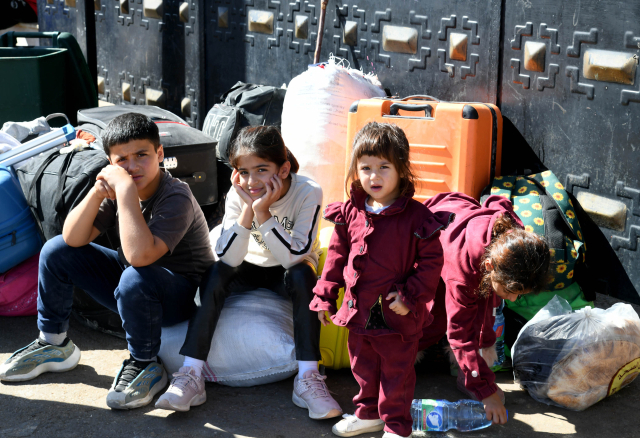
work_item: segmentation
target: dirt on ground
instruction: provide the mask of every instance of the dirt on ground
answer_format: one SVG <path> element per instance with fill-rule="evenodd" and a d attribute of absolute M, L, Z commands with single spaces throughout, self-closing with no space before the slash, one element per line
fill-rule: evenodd
<path fill-rule="evenodd" d="M 282 438 L 332 437 L 331 427 L 338 419 L 317 421 L 309 418 L 306 410 L 296 407 L 291 400 L 293 378 L 263 386 L 243 388 L 230 387 L 212 383 L 206 385 L 207 403 L 184 414 L 155 409 L 153 405 L 130 411 L 115 411 L 106 407 L 106 395 L 115 375 L 128 354 L 124 340 L 88 328 L 72 320 L 69 335 L 82 351 L 82 358 L 76 369 L 65 373 L 46 373 L 31 381 L 11 384 L 0 383 L 0 437 L 140 437 L 230 437 Z M 509 420 L 506 425 L 490 427 L 482 431 L 465 433 L 453 431 L 431 435 L 453 437 L 523 437 L 561 435 L 572 435 L 578 437 L 640 437 L 637 408 L 640 404 L 640 382 L 634 382 L 628 387 L 582 412 L 575 412 L 538 403 L 514 383 L 512 373 L 497 374 L 497 382 L 506 394 Z M 417 366 L 416 397 L 455 400 L 463 398 L 456 388 L 456 378 L 450 375 L 447 363 L 427 359 Z M 4 362 L 13 352 L 34 340 L 38 334 L 35 317 L 0 318 L 0 360 Z M 335 370 L 327 369 L 327 384 L 346 413 L 353 413 L 352 397 L 359 391 L 350 369 Z M 383 436 L 381 432 L 361 435 L 366 438 Z"/>

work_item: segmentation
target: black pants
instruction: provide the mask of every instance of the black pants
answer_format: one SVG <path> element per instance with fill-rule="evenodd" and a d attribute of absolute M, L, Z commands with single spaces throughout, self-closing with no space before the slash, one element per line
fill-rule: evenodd
<path fill-rule="evenodd" d="M 0 0 L 0 30 L 2 30 L 13 26 L 19 23 L 37 23 L 37 15 L 31 7 L 23 0 Z"/>
<path fill-rule="evenodd" d="M 317 361 L 321 359 L 319 347 L 320 323 L 316 313 L 308 309 L 313 296 L 313 289 L 317 281 L 316 271 L 310 264 L 303 262 L 285 270 L 282 266 L 262 267 L 246 262 L 236 267 L 232 267 L 218 260 L 205 274 L 200 287 L 201 306 L 190 322 L 185 342 L 180 351 L 182 355 L 202 360 L 207 359 L 215 329 L 226 298 L 233 292 L 244 292 L 260 288 L 266 288 L 292 300 L 293 306 L 294 336 L 297 361 Z"/>

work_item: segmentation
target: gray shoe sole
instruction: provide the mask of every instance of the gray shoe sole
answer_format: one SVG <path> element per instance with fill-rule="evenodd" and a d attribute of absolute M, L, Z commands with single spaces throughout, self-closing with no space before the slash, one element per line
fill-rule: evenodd
<path fill-rule="evenodd" d="M 300 397 L 296 395 L 295 391 L 293 391 L 292 400 L 295 405 L 301 408 L 307 409 L 309 412 L 309 417 L 313 419 L 326 419 L 336 417 L 342 415 L 342 411 L 340 410 L 333 409 L 328 412 L 324 413 L 317 413 L 310 410 L 306 402 Z"/>
<path fill-rule="evenodd" d="M 161 380 L 151 388 L 148 394 L 143 398 L 132 401 L 128 403 L 125 403 L 126 396 L 125 392 L 114 392 L 110 391 L 107 396 L 106 404 L 109 408 L 124 410 L 133 409 L 145 406 L 152 402 L 155 395 L 165 388 L 168 382 L 167 374 L 165 370 L 163 370 L 163 374 Z"/>
<path fill-rule="evenodd" d="M 190 407 L 200 406 L 206 402 L 206 391 L 201 394 L 196 394 L 188 403 L 181 405 L 176 405 L 172 404 L 170 400 L 162 397 L 156 402 L 155 407 L 161 409 L 170 410 L 180 412 L 186 412 L 190 410 Z"/>
<path fill-rule="evenodd" d="M 26 374 L 7 376 L 5 374 L 12 364 L 3 364 L 0 368 L 0 380 L 14 382 L 27 381 L 35 378 L 41 374 L 47 372 L 65 372 L 74 369 L 78 364 L 81 357 L 81 353 L 78 347 L 76 345 L 73 352 L 67 359 L 62 362 L 50 362 L 42 363 Z"/>

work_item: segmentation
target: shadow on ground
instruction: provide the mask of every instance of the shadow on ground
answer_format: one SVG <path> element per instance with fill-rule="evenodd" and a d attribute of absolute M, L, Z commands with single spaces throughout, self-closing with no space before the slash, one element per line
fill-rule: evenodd
<path fill-rule="evenodd" d="M 227 387 L 217 384 L 207 384 L 207 403 L 186 413 L 174 413 L 155 409 L 152 405 L 132 411 L 112 411 L 106 407 L 105 398 L 114 376 L 127 354 L 124 340 L 90 330 L 72 321 L 70 336 L 84 352 L 80 364 L 75 370 L 59 374 L 47 373 L 29 382 L 0 385 L 0 437 L 217 437 L 221 438 L 240 437 L 277 438 L 332 437 L 331 427 L 337 419 L 318 421 L 309 419 L 305 410 L 295 407 L 291 401 L 293 378 L 260 387 L 242 388 Z M 521 437 L 571 435 L 578 437 L 630 437 L 638 435 L 637 407 L 640 403 L 640 387 L 637 382 L 615 395 L 582 412 L 573 412 L 537 403 L 514 384 L 509 373 L 499 373 L 497 381 L 506 393 L 510 419 L 507 425 L 491 427 L 482 431 L 466 433 L 453 431 L 431 435 L 453 437 Z M 455 378 L 449 375 L 447 364 L 437 360 L 427 361 L 417 365 L 418 382 L 415 393 L 416 397 L 456 400 L 462 397 L 455 387 Z M 0 360 L 4 361 L 12 352 L 33 340 L 37 333 L 34 317 L 26 318 L 0 318 Z M 327 383 L 346 413 L 353 413 L 352 397 L 359 391 L 349 369 L 327 371 Z M 361 436 L 379 438 L 383 433 L 372 433 Z"/>

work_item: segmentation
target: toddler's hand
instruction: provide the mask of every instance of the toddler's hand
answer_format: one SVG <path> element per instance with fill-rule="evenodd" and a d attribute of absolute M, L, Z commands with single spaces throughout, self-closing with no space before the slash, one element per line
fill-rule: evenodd
<path fill-rule="evenodd" d="M 318 311 L 318 318 L 323 326 L 328 326 L 331 322 L 331 320 L 326 316 L 325 311 Z M 333 316 L 333 313 L 329 312 L 326 312 L 331 316 Z"/>
<path fill-rule="evenodd" d="M 397 292 L 391 292 L 387 295 L 386 300 L 396 299 L 389 305 L 390 310 L 399 315 L 403 316 L 409 314 L 410 310 L 405 304 L 402 300 Z"/>
<path fill-rule="evenodd" d="M 403 316 L 409 313 L 409 309 L 400 296 L 397 292 L 390 292 L 387 296 L 387 301 L 388 301 L 394 298 L 393 303 L 389 304 L 389 309 L 393 310 L 393 312 L 401 316 Z"/>

